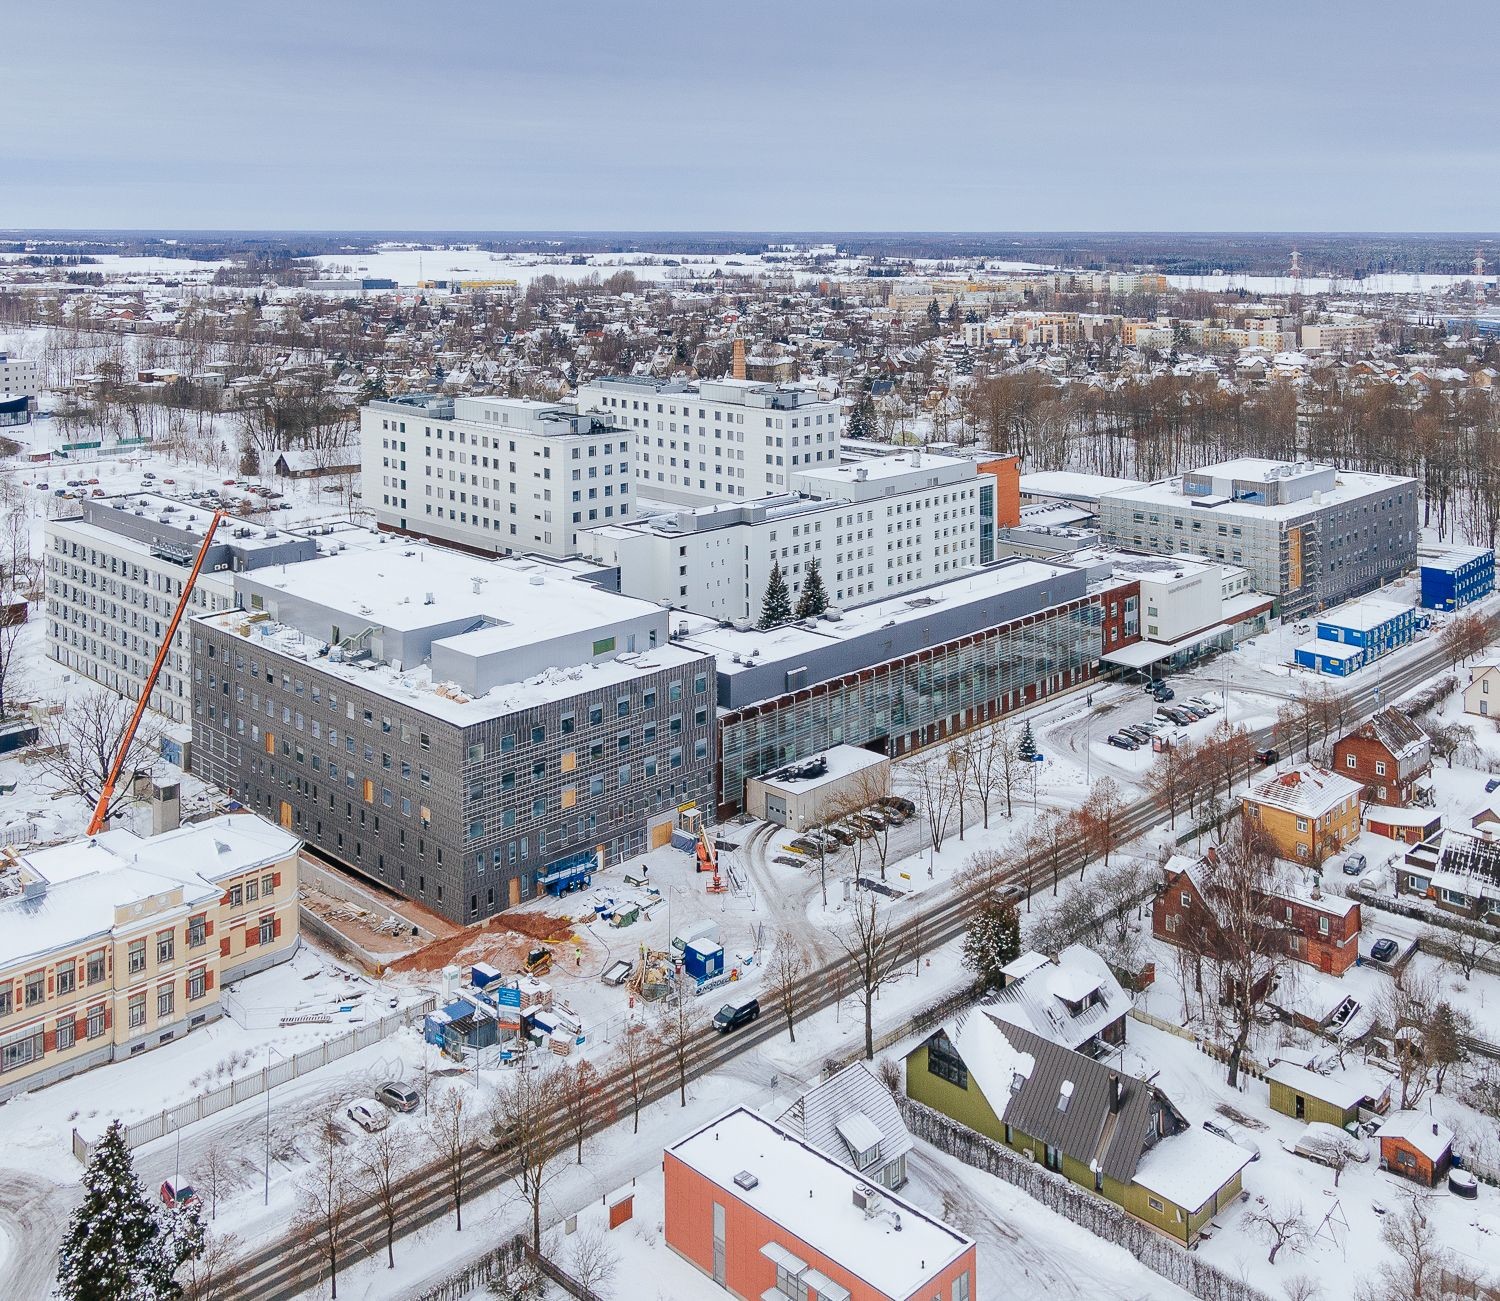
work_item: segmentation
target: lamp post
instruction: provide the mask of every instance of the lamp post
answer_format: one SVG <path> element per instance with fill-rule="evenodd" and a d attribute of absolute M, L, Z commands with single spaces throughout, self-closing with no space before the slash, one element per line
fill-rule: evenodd
<path fill-rule="evenodd" d="M 264 1127 L 265 1172 L 264 1179 L 264 1205 L 269 1206 L 270 1127 L 271 1103 L 271 1084 L 269 1072 L 273 1055 L 286 1062 L 286 1058 L 271 1045 L 267 1045 L 266 1090 L 266 1105 Z"/>

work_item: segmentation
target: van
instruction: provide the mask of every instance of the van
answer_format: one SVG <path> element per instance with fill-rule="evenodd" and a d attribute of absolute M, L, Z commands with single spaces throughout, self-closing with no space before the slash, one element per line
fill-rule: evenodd
<path fill-rule="evenodd" d="M 723 1033 L 736 1029 L 755 1020 L 760 1014 L 758 999 L 752 997 L 738 1002 L 725 1003 L 713 1017 L 713 1025 L 716 1031 Z"/>

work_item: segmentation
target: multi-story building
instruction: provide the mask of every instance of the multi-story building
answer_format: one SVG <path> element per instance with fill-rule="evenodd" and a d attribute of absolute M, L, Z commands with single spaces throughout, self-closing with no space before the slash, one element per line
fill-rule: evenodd
<path fill-rule="evenodd" d="M 1249 458 L 1206 467 L 1177 477 L 1101 495 L 1099 502 L 1100 535 L 1115 546 L 1228 562 L 1248 569 L 1255 590 L 1274 599 L 1278 617 L 1298 616 L 1360 595 L 1411 569 L 1416 564 L 1417 484 L 1410 478 L 1342 471 L 1306 462 L 1286 463 Z"/>
<path fill-rule="evenodd" d="M 714 765 L 713 662 L 706 654 L 669 643 L 667 610 L 599 589 L 546 562 L 476 557 L 392 538 L 388 545 L 309 561 L 284 574 L 259 570 L 234 576 L 239 609 L 193 620 L 194 769 L 338 861 L 458 922 L 473 922 L 527 899 L 582 862 L 613 863 L 668 841 L 679 810 L 707 799 Z"/>
<path fill-rule="evenodd" d="M 0 1100 L 163 1044 L 219 1017 L 223 985 L 287 959 L 299 944 L 298 839 L 255 816 L 216 817 L 146 839 L 120 829 L 0 860 Z"/>
<path fill-rule="evenodd" d="M 1309 886 L 1295 869 L 1285 869 L 1269 888 L 1257 892 L 1256 904 L 1265 924 L 1278 930 L 1287 956 L 1327 974 L 1342 975 L 1356 961 L 1361 923 L 1359 902 Z M 1223 904 L 1226 890 L 1216 877 L 1213 853 L 1201 861 L 1175 855 L 1164 867 L 1164 878 L 1153 903 L 1152 921 L 1153 935 L 1164 942 L 1199 953 L 1223 952 L 1224 929 L 1236 923 Z"/>
<path fill-rule="evenodd" d="M 1379 327 L 1376 322 L 1354 317 L 1340 317 L 1328 322 L 1301 325 L 1301 347 L 1309 351 L 1368 351 L 1379 340 Z"/>
<path fill-rule="evenodd" d="M 577 394 L 578 410 L 600 413 L 611 425 L 628 431 L 634 443 L 633 463 L 636 493 L 642 498 L 693 505 L 782 494 L 793 487 L 792 476 L 803 470 L 840 464 L 841 403 L 804 388 L 732 379 L 688 383 L 640 377 L 605 377 L 581 385 Z"/>
<path fill-rule="evenodd" d="M 1454 547 L 1438 557 L 1420 563 L 1421 606 L 1428 609 L 1454 610 L 1486 596 L 1495 589 L 1495 554 L 1493 548 L 1469 547 Z"/>
<path fill-rule="evenodd" d="M 618 568 L 620 591 L 717 619 L 758 619 L 773 566 L 779 566 L 795 605 L 810 567 L 815 561 L 831 606 L 854 606 L 946 580 L 979 563 L 982 491 L 995 481 L 970 460 L 911 452 L 848 466 L 830 466 L 793 475 L 794 493 L 694 509 L 598 529 L 584 536 L 583 549 L 595 559 Z"/>
<path fill-rule="evenodd" d="M 57 662 L 129 698 L 138 699 L 211 518 L 211 511 L 158 495 L 147 493 L 119 497 L 83 499 L 80 516 L 46 521 L 46 654 Z M 314 558 L 319 551 L 315 539 L 238 520 L 221 523 L 188 604 L 191 612 L 222 610 L 234 606 L 232 574 Z M 175 722 L 187 721 L 191 695 L 188 632 L 181 626 L 152 691 L 149 706 Z"/>
<path fill-rule="evenodd" d="M 1259 824 L 1282 859 L 1320 867 L 1360 833 L 1360 783 L 1328 770 L 1307 764 L 1265 777 L 1242 796 L 1243 815 Z"/>
<path fill-rule="evenodd" d="M 40 391 L 40 369 L 37 362 L 0 351 L 0 396 L 19 397 L 34 400 Z"/>
<path fill-rule="evenodd" d="M 1388 706 L 1336 741 L 1333 750 L 1333 769 L 1363 784 L 1362 800 L 1381 806 L 1408 806 L 1429 790 L 1432 765 L 1430 741 L 1424 730 L 1400 709 Z"/>
<path fill-rule="evenodd" d="M 1494 924 L 1500 921 L 1500 817 L 1493 808 L 1483 807 L 1470 817 L 1468 827 L 1447 827 L 1409 850 L 1398 873 L 1400 891 L 1430 899 L 1441 910 L 1464 918 Z"/>
<path fill-rule="evenodd" d="M 790 1132 L 744 1107 L 738 1107 L 668 1147 L 663 1154 L 665 1244 L 733 1297 L 829 1301 L 975 1301 L 978 1294 L 975 1242 Z M 845 1128 L 860 1141 L 878 1152 L 880 1131 L 861 1115 L 863 1126 Z"/>
<path fill-rule="evenodd" d="M 630 517 L 632 496 L 630 437 L 610 418 L 584 412 L 576 404 L 495 398 L 420 395 L 370 403 L 361 410 L 362 496 L 382 529 L 428 537 L 488 554 L 532 553 L 556 557 L 573 556 L 583 529 Z"/>
<path fill-rule="evenodd" d="M 840 744 L 872 747 L 899 756 L 1093 679 L 1103 645 L 1123 643 L 1129 586 L 1088 585 L 1084 571 L 1032 561 L 1011 561 L 923 591 L 768 630 L 732 628 L 700 617 L 678 618 L 677 643 L 717 660 L 720 759 L 715 797 L 721 817 L 743 809 L 746 779 Z"/>

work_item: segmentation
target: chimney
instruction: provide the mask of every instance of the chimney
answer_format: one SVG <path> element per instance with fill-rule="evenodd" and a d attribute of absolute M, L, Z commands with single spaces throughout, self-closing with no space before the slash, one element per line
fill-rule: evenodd
<path fill-rule="evenodd" d="M 735 380 L 746 380 L 746 361 L 745 344 L 742 337 L 737 337 L 733 340 L 732 349 L 732 375 Z"/>
<path fill-rule="evenodd" d="M 1118 1074 L 1111 1071 L 1109 1079 L 1109 1109 L 1112 1115 L 1118 1113 L 1121 1107 L 1123 1099 L 1123 1090 L 1122 1083 Z"/>

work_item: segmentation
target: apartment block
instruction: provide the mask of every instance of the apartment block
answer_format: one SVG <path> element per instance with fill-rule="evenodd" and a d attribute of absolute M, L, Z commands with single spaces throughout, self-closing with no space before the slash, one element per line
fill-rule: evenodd
<path fill-rule="evenodd" d="M 632 483 L 630 436 L 609 417 L 583 412 L 578 405 L 498 398 L 419 395 L 369 403 L 361 412 L 362 493 L 380 528 L 426 537 L 486 554 L 531 553 L 554 557 L 574 556 L 582 530 L 631 517 Z"/>
<path fill-rule="evenodd" d="M 707 800 L 715 757 L 713 661 L 704 653 L 669 644 L 667 610 L 604 590 L 546 562 L 481 558 L 391 537 L 388 544 L 310 561 L 285 574 L 257 571 L 234 576 L 238 609 L 193 620 L 194 770 L 350 868 L 461 923 L 479 920 L 532 897 L 580 863 L 612 864 L 668 840 L 679 810 Z"/>
<path fill-rule="evenodd" d="M 584 536 L 585 553 L 620 570 L 620 591 L 716 619 L 757 620 L 773 567 L 778 564 L 796 602 L 810 566 L 815 562 L 832 607 L 854 606 L 947 580 L 980 563 L 981 493 L 990 487 L 992 508 L 994 479 L 969 460 L 913 452 L 874 459 L 858 465 L 816 468 L 793 475 L 794 491 L 747 502 L 700 507 L 595 530 Z"/>
<path fill-rule="evenodd" d="M 38 363 L 0 350 L 0 396 L 21 397 L 34 401 L 40 390 L 40 369 Z"/>
<path fill-rule="evenodd" d="M 1259 824 L 1283 859 L 1320 867 L 1359 834 L 1361 784 L 1334 772 L 1309 764 L 1267 776 L 1241 797 L 1243 814 Z"/>
<path fill-rule="evenodd" d="M 129 699 L 139 697 L 210 521 L 212 512 L 152 493 L 82 500 L 80 516 L 47 520 L 45 538 L 46 644 L 49 658 Z M 313 558 L 319 551 L 314 539 L 236 519 L 221 524 L 188 603 L 190 613 L 210 612 L 234 606 L 232 574 Z M 178 633 L 151 694 L 149 706 L 175 722 L 186 722 L 190 714 L 190 656 L 186 625 Z"/>
<path fill-rule="evenodd" d="M 841 403 L 800 387 L 732 379 L 689 383 L 640 377 L 605 377 L 580 386 L 577 396 L 578 410 L 598 413 L 613 425 L 628 431 L 633 441 L 635 490 L 638 496 L 673 504 L 697 505 L 781 494 L 793 488 L 792 477 L 800 471 L 840 464 Z"/>
<path fill-rule="evenodd" d="M 251 814 L 215 818 L 144 839 L 122 829 L 23 854 L 7 851 L 0 861 L 0 1099 L 157 1047 L 219 1017 L 222 986 L 291 957 L 299 942 L 298 839 Z"/>
<path fill-rule="evenodd" d="M 1412 569 L 1416 564 L 1417 486 L 1413 478 L 1352 472 L 1306 462 L 1285 463 L 1245 457 L 1142 486 L 1101 494 L 1098 519 L 1103 540 L 1122 547 L 1231 563 L 1248 569 L 1255 590 L 1274 599 L 1277 617 L 1294 617 L 1359 596 Z"/>

